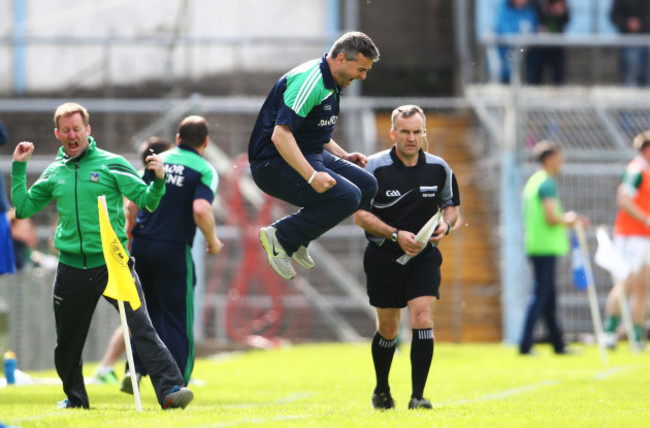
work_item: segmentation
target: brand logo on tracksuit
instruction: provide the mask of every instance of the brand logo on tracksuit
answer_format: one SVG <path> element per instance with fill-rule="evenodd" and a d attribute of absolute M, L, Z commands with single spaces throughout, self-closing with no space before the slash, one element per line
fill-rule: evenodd
<path fill-rule="evenodd" d="M 166 175 L 166 183 L 169 184 L 174 185 L 178 187 L 183 187 L 184 179 L 184 172 L 185 166 L 181 165 L 173 164 L 168 164 L 164 163 L 164 168 Z"/>
<path fill-rule="evenodd" d="M 322 119 L 318 124 L 319 127 L 323 127 L 332 126 L 337 122 L 338 116 L 335 115 L 331 117 L 328 120 Z"/>

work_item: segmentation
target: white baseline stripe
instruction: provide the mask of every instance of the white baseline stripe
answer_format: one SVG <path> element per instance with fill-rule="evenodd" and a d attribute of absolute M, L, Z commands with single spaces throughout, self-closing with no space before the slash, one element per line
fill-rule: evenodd
<path fill-rule="evenodd" d="M 293 420 L 299 420 L 304 419 L 313 418 L 313 415 L 285 415 L 287 416 L 282 416 L 270 418 L 256 418 L 254 419 L 248 418 L 226 423 L 221 423 L 205 425 L 199 425 L 200 428 L 217 427 L 227 427 L 231 426 L 255 424 L 260 425 L 265 425 L 271 424 L 274 422 L 279 422 Z"/>
<path fill-rule="evenodd" d="M 499 399 L 526 392 L 533 391 L 541 387 L 557 385 L 562 382 L 555 380 L 546 380 L 537 383 L 520 387 L 509 389 L 503 391 L 485 395 L 475 398 L 450 401 L 434 404 L 434 407 L 441 407 L 447 405 L 451 405 L 466 404 L 491 400 Z M 603 380 L 614 375 L 642 368 L 645 365 L 639 364 L 616 367 L 596 373 L 594 379 L 599 380 Z"/>
<path fill-rule="evenodd" d="M 532 384 L 506 390 L 473 398 L 445 402 L 438 404 L 434 404 L 434 407 L 439 407 L 447 405 L 466 404 L 491 400 L 499 399 L 525 392 L 532 391 L 545 386 L 551 386 L 560 383 L 558 380 L 547 380 Z"/>
<path fill-rule="evenodd" d="M 614 367 L 610 369 L 599 372 L 594 375 L 594 379 L 599 380 L 603 380 L 617 374 L 626 372 L 642 368 L 645 365 L 639 364 L 630 365 L 624 366 Z"/>
<path fill-rule="evenodd" d="M 279 398 L 278 400 L 262 402 L 245 404 L 236 404 L 225 406 L 223 407 L 234 408 L 252 408 L 256 407 L 273 405 L 290 403 L 304 399 L 312 395 L 311 393 L 306 392 L 297 393 L 291 394 L 283 398 Z"/>
<path fill-rule="evenodd" d="M 224 427 L 248 424 L 252 424 L 267 425 L 276 422 L 291 420 L 299 420 L 313 417 L 313 415 L 286 415 L 269 418 L 247 418 L 234 421 L 214 424 L 200 425 L 200 427 Z M 243 408 L 264 406 L 273 405 L 284 404 L 300 400 L 311 396 L 311 393 L 305 392 L 299 393 L 291 394 L 284 398 L 270 402 L 262 402 L 253 404 L 231 405 L 225 407 L 234 408 Z"/>
<path fill-rule="evenodd" d="M 44 420 L 47 420 L 47 423 L 51 423 L 56 417 L 65 418 L 69 416 L 69 412 L 62 409 L 58 409 L 51 412 L 36 415 L 32 415 L 15 419 L 5 420 L 5 422 L 13 424 L 22 424 L 25 422 Z M 52 403 L 53 408 L 57 403 Z"/>

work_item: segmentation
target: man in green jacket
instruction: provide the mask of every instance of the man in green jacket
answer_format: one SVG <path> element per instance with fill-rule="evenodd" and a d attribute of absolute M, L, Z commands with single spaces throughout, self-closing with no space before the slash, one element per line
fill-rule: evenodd
<path fill-rule="evenodd" d="M 79 104 L 65 103 L 57 108 L 54 115 L 55 135 L 62 145 L 54 162 L 49 165 L 28 191 L 26 184 L 26 164 L 34 150 L 34 143 L 20 142 L 13 153 L 11 197 L 18 218 L 27 218 L 44 208 L 51 200 L 55 199 L 59 218 L 55 235 L 55 246 L 59 251 L 59 260 L 54 285 L 53 298 L 57 338 L 55 353 L 55 366 L 62 381 L 67 398 L 59 403 L 59 408 L 90 407 L 83 379 L 81 356 L 95 307 L 107 284 L 108 274 L 103 255 L 99 224 L 97 197 L 105 194 L 110 222 L 124 248 L 128 248 L 124 225 L 124 196 L 151 212 L 156 209 L 165 191 L 165 175 L 161 159 L 156 155 L 148 156 L 148 167 L 157 176 L 149 186 L 142 181 L 133 167 L 121 156 L 99 149 L 90 133 L 89 116 L 87 110 Z M 125 305 L 127 319 L 133 340 L 146 365 L 159 402 L 162 408 L 185 407 L 192 399 L 194 394 L 184 385 L 182 375 L 170 353 L 157 335 L 147 312 L 140 283 L 134 272 L 132 258 L 129 264 L 143 306 L 134 312 L 129 304 Z M 111 304 L 117 308 L 117 301 L 106 297 Z"/>

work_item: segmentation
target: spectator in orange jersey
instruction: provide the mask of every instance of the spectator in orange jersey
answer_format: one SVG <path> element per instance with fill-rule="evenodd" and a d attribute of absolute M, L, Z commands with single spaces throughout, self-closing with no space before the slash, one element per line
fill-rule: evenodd
<path fill-rule="evenodd" d="M 635 339 L 638 342 L 643 340 L 644 327 L 647 311 L 647 288 L 650 281 L 650 129 L 636 136 L 633 142 L 633 147 L 639 154 L 628 163 L 619 185 L 617 197 L 618 211 L 614 226 L 614 243 L 628 263 L 629 273 L 624 282 L 623 289 L 626 295 L 631 295 L 631 312 L 634 325 Z M 618 303 L 618 293 L 621 288 L 615 287 L 610 291 L 606 305 L 606 320 L 605 325 L 606 345 L 611 348 L 615 347 L 617 339 L 616 330 L 620 320 L 620 307 Z"/>

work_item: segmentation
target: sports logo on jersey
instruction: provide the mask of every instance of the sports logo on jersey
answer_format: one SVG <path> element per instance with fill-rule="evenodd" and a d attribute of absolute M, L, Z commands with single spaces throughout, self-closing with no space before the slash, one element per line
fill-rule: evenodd
<path fill-rule="evenodd" d="M 410 193 L 416 189 L 410 189 L 406 193 L 402 195 L 398 190 L 388 190 L 385 192 L 386 196 L 391 197 L 395 197 L 397 198 L 390 201 L 385 203 L 379 203 L 375 200 L 373 201 L 372 206 L 378 209 L 384 209 L 389 208 L 396 205 Z"/>
<path fill-rule="evenodd" d="M 184 178 L 185 166 L 176 164 L 172 164 L 164 163 L 164 169 L 166 173 L 166 184 L 170 184 L 179 187 L 183 187 L 184 183 Z"/>
<path fill-rule="evenodd" d="M 424 197 L 435 197 L 438 190 L 438 186 L 420 186 L 420 192 L 423 198 Z"/>
<path fill-rule="evenodd" d="M 321 119 L 319 122 L 317 126 L 319 127 L 323 127 L 332 126 L 337 122 L 338 116 L 334 115 L 333 116 L 328 119 L 329 120 Z"/>
<path fill-rule="evenodd" d="M 99 182 L 99 172 L 91 172 L 90 174 L 90 178 L 91 182 Z"/>

